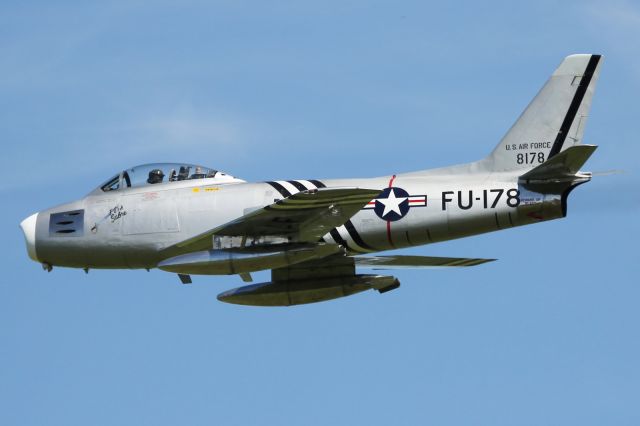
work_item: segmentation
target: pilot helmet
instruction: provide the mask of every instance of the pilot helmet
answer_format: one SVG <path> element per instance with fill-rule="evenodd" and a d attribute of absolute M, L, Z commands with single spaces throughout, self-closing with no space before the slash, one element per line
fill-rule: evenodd
<path fill-rule="evenodd" d="M 147 182 L 151 184 L 159 183 L 163 181 L 164 175 L 163 171 L 159 169 L 154 169 L 149 172 L 149 176 Z"/>
<path fill-rule="evenodd" d="M 187 179 L 189 173 L 190 167 L 184 166 L 180 166 L 177 178 L 177 180 L 183 180 Z"/>

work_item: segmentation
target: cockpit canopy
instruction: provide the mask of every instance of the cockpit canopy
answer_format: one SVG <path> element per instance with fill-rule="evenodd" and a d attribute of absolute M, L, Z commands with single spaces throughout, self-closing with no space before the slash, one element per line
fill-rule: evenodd
<path fill-rule="evenodd" d="M 179 163 L 152 163 L 133 167 L 124 171 L 110 179 L 99 188 L 104 192 L 117 190 L 123 188 L 129 188 L 166 183 L 198 179 L 208 179 L 213 178 L 227 182 L 236 180 L 231 176 L 211 168 L 191 164 Z"/>

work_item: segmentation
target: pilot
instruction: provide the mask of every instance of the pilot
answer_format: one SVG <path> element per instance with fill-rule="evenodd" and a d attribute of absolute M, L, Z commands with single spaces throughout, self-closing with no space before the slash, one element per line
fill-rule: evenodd
<path fill-rule="evenodd" d="M 147 183 L 151 184 L 155 184 L 163 182 L 164 174 L 161 169 L 154 169 L 149 172 L 149 176 L 147 182 Z"/>
<path fill-rule="evenodd" d="M 189 178 L 190 179 L 201 179 L 206 177 L 206 176 L 205 172 L 204 174 L 201 167 L 200 166 L 196 166 L 195 171 Z"/>
<path fill-rule="evenodd" d="M 190 167 L 182 166 L 180 166 L 180 167 L 177 178 L 178 181 L 184 180 L 188 178 Z"/>

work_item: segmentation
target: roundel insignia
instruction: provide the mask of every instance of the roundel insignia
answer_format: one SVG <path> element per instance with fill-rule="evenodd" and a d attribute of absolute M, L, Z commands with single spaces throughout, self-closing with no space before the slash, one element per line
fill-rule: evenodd
<path fill-rule="evenodd" d="M 410 208 L 409 203 L 409 196 L 408 192 L 401 188 L 397 187 L 390 187 L 384 189 L 376 199 L 374 210 L 377 216 L 386 221 L 396 221 L 401 219 L 408 213 Z"/>

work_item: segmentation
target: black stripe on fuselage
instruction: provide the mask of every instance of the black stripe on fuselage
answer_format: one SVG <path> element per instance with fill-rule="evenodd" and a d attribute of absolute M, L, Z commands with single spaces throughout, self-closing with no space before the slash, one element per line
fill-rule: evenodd
<path fill-rule="evenodd" d="M 265 182 L 270 185 L 276 190 L 285 198 L 291 196 L 291 193 L 279 183 L 272 181 Z"/>
<path fill-rule="evenodd" d="M 355 228 L 350 219 L 344 225 L 346 230 L 353 241 L 359 246 L 367 250 L 374 251 L 378 251 L 373 248 L 364 241 Z M 333 229 L 330 233 L 334 239 L 337 243 L 347 247 L 346 241 L 341 237 L 337 229 Z M 318 188 L 324 188 L 327 186 L 319 180 L 307 180 Z"/>
<path fill-rule="evenodd" d="M 293 180 L 289 180 L 288 183 L 292 185 L 297 189 L 300 191 L 304 191 L 309 190 L 303 184 L 297 181 Z"/>
<path fill-rule="evenodd" d="M 344 225 L 346 229 L 350 236 L 356 244 L 363 248 L 367 250 L 374 251 L 378 251 L 367 244 L 361 237 L 355 228 L 355 227 L 351 221 L 352 220 L 348 220 Z"/>
<path fill-rule="evenodd" d="M 377 251 L 365 242 L 358 233 L 353 224 L 349 219 L 344 225 L 346 230 L 353 241 L 359 246 L 367 250 Z M 346 241 L 341 236 L 335 227 L 330 233 L 336 243 L 346 248 L 349 248 Z M 325 184 L 318 180 L 307 180 L 318 188 L 326 188 Z"/>
<path fill-rule="evenodd" d="M 336 243 L 346 248 L 348 248 L 346 241 L 345 241 L 339 233 L 336 228 L 335 228 L 330 231 L 330 234 Z"/>
<path fill-rule="evenodd" d="M 563 121 L 560 129 L 549 153 L 548 158 L 551 158 L 560 152 L 577 113 L 588 88 L 596 68 L 601 57 L 601 55 L 592 55 L 588 63 L 575 94 Z"/>

